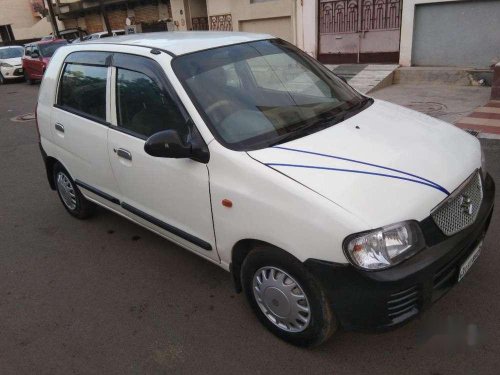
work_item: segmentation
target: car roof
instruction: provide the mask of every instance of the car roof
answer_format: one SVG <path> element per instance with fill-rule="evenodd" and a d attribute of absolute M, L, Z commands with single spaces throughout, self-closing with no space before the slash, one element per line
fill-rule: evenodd
<path fill-rule="evenodd" d="M 89 41 L 84 44 L 115 44 L 134 45 L 155 48 L 167 51 L 174 55 L 180 55 L 206 49 L 235 44 L 247 42 L 275 38 L 268 34 L 259 34 L 239 32 L 198 31 L 190 31 L 188 32 L 160 32 L 133 34 Z"/>
<path fill-rule="evenodd" d="M 0 46 L 0 49 L 18 48 L 24 49 L 23 48 L 25 47 L 18 45 L 14 45 L 10 46 Z"/>
<path fill-rule="evenodd" d="M 41 40 L 39 41 L 26 44 L 25 47 L 36 45 L 44 44 L 48 44 L 62 42 L 66 41 L 67 43 L 66 39 L 64 39 L 60 38 L 62 39 L 57 39 Z"/>

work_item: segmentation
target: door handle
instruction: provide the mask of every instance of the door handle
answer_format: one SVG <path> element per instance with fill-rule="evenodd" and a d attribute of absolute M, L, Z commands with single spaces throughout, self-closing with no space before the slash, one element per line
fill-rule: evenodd
<path fill-rule="evenodd" d="M 132 156 L 130 152 L 124 149 L 120 148 L 116 150 L 114 150 L 117 154 L 118 156 L 122 158 L 130 161 L 132 160 Z"/>
<path fill-rule="evenodd" d="M 62 124 L 58 123 L 55 124 L 55 129 L 60 132 L 64 133 L 65 131 L 64 126 Z"/>

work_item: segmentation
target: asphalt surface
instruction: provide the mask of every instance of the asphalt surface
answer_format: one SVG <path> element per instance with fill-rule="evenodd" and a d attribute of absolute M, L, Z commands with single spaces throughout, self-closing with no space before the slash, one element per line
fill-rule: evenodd
<path fill-rule="evenodd" d="M 496 374 L 500 363 L 500 283 L 498 278 L 500 259 L 499 206 L 498 201 L 482 254 L 465 279 L 420 318 L 397 330 L 381 334 L 367 334 L 340 332 L 324 345 L 312 350 L 299 349 L 282 342 L 266 331 L 252 314 L 243 296 L 233 293 L 228 273 L 134 224 L 101 209 L 91 220 L 80 221 L 69 216 L 48 184 L 39 151 L 34 121 L 12 122 L 11 118 L 34 110 L 38 87 L 17 82 L 0 88 L 0 374 L 161 374 L 165 373 L 242 374 L 442 374 Z M 500 142 L 489 140 L 485 145 L 490 171 L 500 188 Z"/>

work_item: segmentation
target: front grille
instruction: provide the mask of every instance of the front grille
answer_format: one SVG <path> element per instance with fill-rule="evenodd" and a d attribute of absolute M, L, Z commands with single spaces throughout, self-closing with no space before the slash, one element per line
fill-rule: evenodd
<path fill-rule="evenodd" d="M 473 176 L 468 179 L 458 190 L 432 212 L 431 215 L 435 223 L 442 231 L 445 235 L 449 236 L 454 234 L 471 225 L 476 220 L 483 197 L 483 191 L 481 179 L 479 172 L 476 172 Z"/>
<path fill-rule="evenodd" d="M 420 299 L 420 295 L 419 290 L 417 286 L 414 286 L 399 292 L 391 294 L 390 298 L 387 302 L 387 306 L 388 316 L 393 322 L 401 321 L 407 319 L 408 317 L 418 313 L 418 308 Z"/>

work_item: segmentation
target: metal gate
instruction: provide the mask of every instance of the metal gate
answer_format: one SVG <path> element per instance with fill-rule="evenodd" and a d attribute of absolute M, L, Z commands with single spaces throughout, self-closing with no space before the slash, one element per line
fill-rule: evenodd
<path fill-rule="evenodd" d="M 319 0 L 319 59 L 325 63 L 399 62 L 399 48 L 402 4 L 402 0 Z"/>

